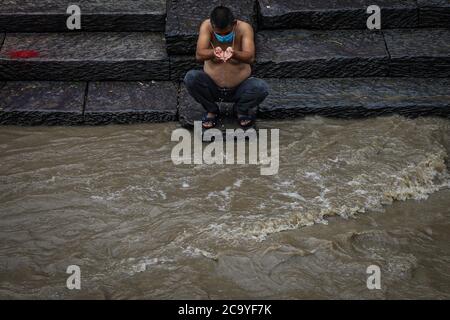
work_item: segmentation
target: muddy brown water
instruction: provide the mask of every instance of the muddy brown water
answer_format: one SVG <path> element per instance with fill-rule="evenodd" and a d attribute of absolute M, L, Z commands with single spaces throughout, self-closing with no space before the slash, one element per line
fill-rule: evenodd
<path fill-rule="evenodd" d="M 97 127 L 0 127 L 0 298 L 71 298 L 155 298 L 162 299 L 183 298 L 366 299 L 421 298 L 450 299 L 450 178 L 448 168 L 448 156 L 450 148 L 450 120 L 434 118 L 408 119 L 398 116 L 368 119 L 342 120 L 311 117 L 296 120 L 259 122 L 259 128 L 280 128 L 280 169 L 277 175 L 261 177 L 258 165 L 173 165 L 170 156 L 174 144 L 169 138 L 177 123 L 160 124 L 116 125 Z M 81 269 L 81 290 L 67 290 L 66 284 L 68 265 L 78 265 Z M 381 290 L 369 290 L 366 285 L 368 265 L 378 265 L 381 269 Z"/>

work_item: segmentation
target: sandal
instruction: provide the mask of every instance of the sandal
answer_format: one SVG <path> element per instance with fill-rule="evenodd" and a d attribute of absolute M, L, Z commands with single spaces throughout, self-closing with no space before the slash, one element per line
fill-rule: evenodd
<path fill-rule="evenodd" d="M 239 115 L 238 117 L 238 121 L 241 128 L 246 129 L 254 126 L 254 125 L 256 118 L 254 115 Z M 243 124 L 241 123 L 245 121 L 248 123 L 244 124 Z"/>
<path fill-rule="evenodd" d="M 213 117 L 208 117 L 208 112 L 205 112 L 202 117 L 202 128 L 205 129 L 209 129 L 213 128 L 217 125 L 218 119 L 218 114 L 217 114 Z M 206 125 L 207 123 L 211 123 L 213 125 L 206 127 L 205 128 L 205 123 Z"/>

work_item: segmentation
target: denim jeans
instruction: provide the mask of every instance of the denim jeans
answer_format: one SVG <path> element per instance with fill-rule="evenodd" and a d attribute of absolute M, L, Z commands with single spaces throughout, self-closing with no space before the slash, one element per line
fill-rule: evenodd
<path fill-rule="evenodd" d="M 210 76 L 202 70 L 191 70 L 185 75 L 184 82 L 189 93 L 197 102 L 201 104 L 206 111 L 217 114 L 219 113 L 219 108 L 216 102 L 234 102 L 234 110 L 240 115 L 256 115 L 258 106 L 267 96 L 269 92 L 269 88 L 266 82 L 261 79 L 250 77 L 234 88 L 222 88 L 216 85 Z"/>

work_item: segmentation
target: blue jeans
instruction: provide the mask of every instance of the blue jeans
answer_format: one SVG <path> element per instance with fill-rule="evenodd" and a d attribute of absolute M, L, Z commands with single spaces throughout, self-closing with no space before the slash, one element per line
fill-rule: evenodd
<path fill-rule="evenodd" d="M 219 108 L 216 102 L 234 102 L 234 107 L 239 115 L 256 115 L 258 105 L 266 98 L 269 93 L 269 88 L 266 82 L 261 79 L 250 77 L 234 88 L 222 88 L 216 85 L 210 76 L 202 70 L 190 70 L 186 75 L 184 79 L 184 83 L 189 93 L 196 101 L 202 105 L 207 112 L 218 114 Z"/>

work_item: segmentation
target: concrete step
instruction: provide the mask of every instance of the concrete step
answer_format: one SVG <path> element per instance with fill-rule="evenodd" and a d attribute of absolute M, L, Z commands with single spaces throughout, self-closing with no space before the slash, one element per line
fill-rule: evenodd
<path fill-rule="evenodd" d="M 421 116 L 440 116 L 450 118 L 450 79 L 440 78 L 429 79 L 425 78 L 378 78 L 373 78 L 281 79 L 266 79 L 270 88 L 270 94 L 260 106 L 258 117 L 265 118 L 281 119 L 315 115 L 344 118 L 365 117 L 392 114 L 399 114 L 412 117 Z M 179 122 L 186 127 L 191 127 L 194 121 L 200 120 L 204 111 L 201 105 L 194 101 L 183 85 L 180 90 L 179 103 Z"/>
<path fill-rule="evenodd" d="M 195 53 L 196 44 L 199 28 L 202 21 L 209 18 L 210 13 L 214 7 L 221 4 L 230 7 L 238 19 L 243 20 L 252 24 L 256 29 L 256 4 L 254 0 L 170 0 L 168 4 L 167 18 L 165 35 L 167 44 L 167 50 L 170 55 L 182 55 Z"/>
<path fill-rule="evenodd" d="M 67 82 L 45 81 L 14 81 L 0 84 L 0 124 L 9 125 L 93 125 L 175 121 L 177 117 L 177 100 L 178 84 L 171 82 Z"/>
<path fill-rule="evenodd" d="M 78 5 L 81 10 L 81 31 L 157 31 L 164 32 L 166 15 L 166 0 L 118 0 L 114 1 L 106 0 L 79 0 L 75 1 L 55 0 L 2 0 L 0 8 L 0 32 L 61 32 L 68 31 L 66 24 L 67 19 L 70 15 L 66 13 L 69 5 Z"/>
<path fill-rule="evenodd" d="M 0 52 L 0 80 L 60 80 L 64 81 L 103 80 L 169 80 L 169 62 L 162 33 L 93 33 L 11 33 L 7 34 Z M 33 56 L 26 58 L 19 58 L 24 52 Z"/>
<path fill-rule="evenodd" d="M 441 27 L 450 27 L 450 1 L 446 0 L 384 0 L 375 2 L 371 0 L 340 0 L 336 1 L 322 0 L 258 0 L 259 29 L 290 29 L 294 28 L 327 30 L 336 29 L 367 29 L 366 21 L 368 17 L 367 8 L 371 5 L 378 5 L 381 10 L 381 29 L 394 28 Z"/>

